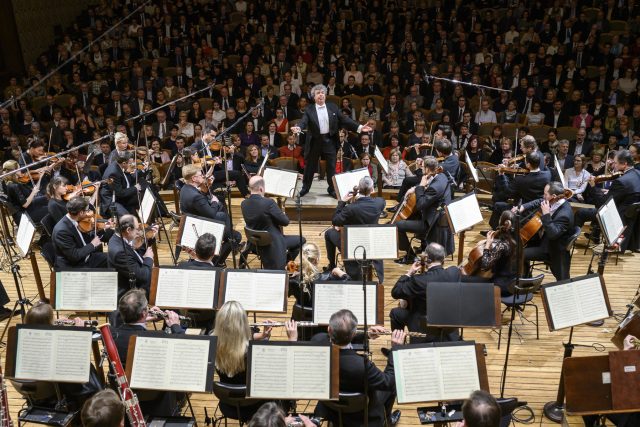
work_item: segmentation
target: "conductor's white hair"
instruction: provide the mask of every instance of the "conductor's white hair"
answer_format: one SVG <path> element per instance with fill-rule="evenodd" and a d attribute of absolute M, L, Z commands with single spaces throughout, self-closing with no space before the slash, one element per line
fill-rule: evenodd
<path fill-rule="evenodd" d="M 311 93 L 315 96 L 316 92 L 319 91 L 320 91 L 326 95 L 327 93 L 327 87 L 322 84 L 318 84 L 312 87 Z"/>

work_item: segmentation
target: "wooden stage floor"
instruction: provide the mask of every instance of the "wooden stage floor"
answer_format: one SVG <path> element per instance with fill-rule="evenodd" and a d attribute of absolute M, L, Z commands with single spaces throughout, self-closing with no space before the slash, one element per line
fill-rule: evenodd
<path fill-rule="evenodd" d="M 559 380 L 563 351 L 562 343 L 568 339 L 569 331 L 549 332 L 543 310 L 540 296 L 536 295 L 534 301 L 540 309 L 540 339 L 536 340 L 534 325 L 516 320 L 517 329 L 521 335 L 521 340 L 514 334 L 509 361 L 505 397 L 516 396 L 521 400 L 527 401 L 535 413 L 535 424 L 540 425 L 543 405 L 548 401 L 555 400 Z M 640 282 L 640 266 L 636 255 L 630 253 L 620 256 L 616 266 L 615 256 L 611 257 L 605 271 L 605 279 L 612 308 L 616 315 L 623 315 Z M 488 355 L 486 359 L 491 391 L 497 397 L 500 392 L 500 380 L 505 359 L 507 327 L 503 327 L 502 347 L 497 350 L 498 334 L 494 331 L 465 329 L 464 338 L 486 344 Z M 613 317 L 606 320 L 604 327 L 595 328 L 584 326 L 577 327 L 574 334 L 573 343 L 587 345 L 575 347 L 574 356 L 585 356 L 598 354 L 590 345 L 600 343 L 606 347 L 607 351 L 615 349 L 610 340 L 619 322 Z M 389 327 L 388 311 L 397 305 L 390 295 L 390 291 L 398 276 L 405 272 L 408 266 L 401 266 L 389 261 L 385 263 L 385 298 L 386 326 Z M 307 240 L 317 243 L 324 257 L 324 241 L 322 232 L 329 225 L 330 217 L 321 222 L 303 223 L 303 233 Z M 591 258 L 591 250 L 583 255 L 586 239 L 580 237 L 574 256 L 571 271 L 573 276 L 585 275 Z M 195 394 L 192 398 L 198 422 L 204 423 L 204 406 L 211 417 L 217 404 L 215 396 L 206 394 Z M 20 264 L 26 296 L 33 301 L 37 300 L 37 291 L 30 263 L 24 259 Z M 399 426 L 420 425 L 414 405 L 401 405 L 402 415 Z M 390 345 L 387 336 L 372 342 L 373 361 L 383 369 L 385 362 L 379 348 Z M 465 253 L 481 239 L 479 231 L 487 228 L 488 212 L 484 212 L 485 223 L 466 234 Z M 17 413 L 24 403 L 22 397 L 9 385 L 9 402 L 13 421 L 17 421 Z M 0 277 L 12 300 L 12 305 L 16 295 L 11 274 L 3 271 Z M 240 199 L 233 199 L 233 216 L 236 229 L 242 232 L 244 226 L 239 207 Z M 159 244 L 160 263 L 166 265 L 172 264 L 166 241 Z M 38 263 L 43 279 L 48 287 L 49 269 L 45 261 L 39 257 Z M 313 404 L 301 401 L 298 406 L 299 412 L 313 411 Z M 298 224 L 293 221 L 284 231 L 288 234 L 297 234 Z M 275 328 L 272 339 L 286 339 L 284 331 Z M 535 321 L 535 310 L 527 307 L 525 319 Z M 569 425 L 582 426 L 581 418 L 569 417 Z M 292 221 L 297 218 L 295 209 L 287 208 L 287 212 Z M 286 320 L 287 316 L 269 316 L 273 320 Z M 545 418 L 541 425 L 556 425 Z M 548 272 L 544 282 L 554 281 Z M 5 350 L 3 346 L 0 353 L 4 362 Z M 18 315 L 11 323 L 20 322 Z M 177 229 L 173 229 L 173 242 Z M 452 265 L 449 259 L 445 265 Z M 291 314 L 291 298 L 289 310 Z"/>

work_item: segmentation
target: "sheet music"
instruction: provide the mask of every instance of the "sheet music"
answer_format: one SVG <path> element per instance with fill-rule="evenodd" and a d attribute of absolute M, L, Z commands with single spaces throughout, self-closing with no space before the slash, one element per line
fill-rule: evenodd
<path fill-rule="evenodd" d="M 27 214 L 23 213 L 21 218 L 16 237 L 16 243 L 23 257 L 29 253 L 30 247 L 33 237 L 35 233 L 35 226 Z"/>
<path fill-rule="evenodd" d="M 378 146 L 376 144 L 374 154 L 375 157 L 378 161 L 384 172 L 387 174 L 389 173 L 388 162 L 384 157 Z"/>
<path fill-rule="evenodd" d="M 561 329 L 609 317 L 607 305 L 601 285 L 599 276 L 592 276 L 584 279 L 566 283 L 555 286 L 545 287 L 545 294 L 551 317 L 554 329 Z"/>
<path fill-rule="evenodd" d="M 135 388 L 193 392 L 206 392 L 210 340 L 183 339 L 172 339 L 164 337 L 147 337 L 137 336 L 131 378 L 131 387 Z"/>
<path fill-rule="evenodd" d="M 213 309 L 215 297 L 215 284 L 217 271 L 213 270 L 159 268 L 156 294 L 155 305 L 159 307 L 184 308 Z"/>
<path fill-rule="evenodd" d="M 358 185 L 360 180 L 364 177 L 370 177 L 369 172 L 367 168 L 360 168 L 344 173 L 338 174 L 334 176 L 336 185 L 335 188 L 339 201 L 347 194 L 353 191 L 354 186 Z"/>
<path fill-rule="evenodd" d="M 283 312 L 287 310 L 284 306 L 286 282 L 286 272 L 276 274 L 272 273 L 265 273 L 250 271 L 227 271 L 226 273 L 224 301 L 236 301 L 242 304 L 243 308 L 247 311 Z"/>
<path fill-rule="evenodd" d="M 475 225 L 481 223 L 483 220 L 476 194 L 471 194 L 452 201 L 447 207 L 447 211 L 453 227 L 453 232 L 456 233 L 469 229 Z"/>
<path fill-rule="evenodd" d="M 563 187 L 563 188 L 567 188 L 567 186 L 565 180 L 564 173 L 560 165 L 556 155 L 554 153 L 554 167 L 555 167 L 557 172 L 558 172 L 559 179 Z"/>
<path fill-rule="evenodd" d="M 219 255 L 224 233 L 225 225 L 223 222 L 212 220 L 206 220 L 187 215 L 185 215 L 183 233 L 180 241 L 180 245 L 185 247 L 194 248 L 198 237 L 205 233 L 209 233 L 213 234 L 216 240 L 216 244 L 215 255 Z M 194 230 L 194 224 L 197 231 L 197 236 Z"/>
<path fill-rule="evenodd" d="M 409 347 L 393 351 L 393 358 L 395 369 L 397 395 L 398 403 L 430 402 L 448 400 L 464 399 L 473 391 L 480 389 L 480 382 L 475 349 L 475 345 L 463 345 L 459 346 L 431 347 Z"/>
<path fill-rule="evenodd" d="M 252 353 L 249 396 L 253 398 L 325 399 L 330 398 L 331 359 L 331 347 L 325 346 L 256 345 L 252 344 Z"/>
<path fill-rule="evenodd" d="M 473 164 L 466 150 L 465 151 L 465 160 L 468 166 L 474 180 L 474 182 L 478 183 L 479 181 L 477 170 Z"/>
<path fill-rule="evenodd" d="M 398 254 L 397 227 L 393 226 L 377 226 L 374 225 L 370 226 L 360 227 L 346 226 L 345 228 L 347 235 L 347 253 L 342 255 L 347 259 L 363 259 L 363 249 L 358 247 L 361 246 L 366 250 L 367 259 L 396 259 Z"/>
<path fill-rule="evenodd" d="M 140 208 L 139 213 L 142 223 L 148 224 L 150 218 L 153 212 L 155 205 L 155 199 L 150 189 L 148 187 L 144 193 Z"/>
<path fill-rule="evenodd" d="M 61 310 L 113 311 L 117 309 L 118 273 L 114 271 L 64 271 L 62 272 L 56 272 L 56 295 L 55 308 Z"/>
<path fill-rule="evenodd" d="M 80 383 L 89 381 L 89 373 L 91 350 L 91 340 L 92 332 L 88 330 L 81 330 L 37 329 L 20 328 L 17 335 L 15 379 Z"/>
<path fill-rule="evenodd" d="M 265 184 L 265 193 L 283 197 L 293 197 L 297 183 L 297 172 L 267 167 L 264 171 L 263 177 Z"/>
<path fill-rule="evenodd" d="M 347 309 L 351 310 L 358 320 L 359 324 L 364 324 L 364 306 L 362 284 L 329 283 L 317 282 L 314 286 L 314 294 L 313 323 L 328 324 L 332 314 L 341 309 Z M 377 312 L 376 283 L 366 285 L 367 299 L 367 322 L 369 325 L 377 323 Z"/>
<path fill-rule="evenodd" d="M 624 225 L 617 209 L 614 200 L 612 198 L 598 210 L 599 222 L 604 230 L 608 245 L 613 245 L 622 233 L 624 228 Z"/>

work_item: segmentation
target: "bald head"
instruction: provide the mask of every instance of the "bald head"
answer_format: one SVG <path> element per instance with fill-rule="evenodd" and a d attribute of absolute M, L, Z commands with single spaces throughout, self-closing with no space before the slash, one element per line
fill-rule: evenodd
<path fill-rule="evenodd" d="M 248 186 L 252 194 L 264 194 L 264 178 L 261 176 L 257 175 L 250 178 Z"/>

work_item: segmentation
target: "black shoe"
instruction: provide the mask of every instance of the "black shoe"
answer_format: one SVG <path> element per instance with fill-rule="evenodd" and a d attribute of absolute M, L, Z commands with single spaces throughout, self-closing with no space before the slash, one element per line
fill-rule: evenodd
<path fill-rule="evenodd" d="M 390 424 L 393 426 L 397 425 L 398 421 L 399 422 L 401 415 L 401 411 L 399 410 L 394 410 L 391 415 L 390 418 Z"/>
<path fill-rule="evenodd" d="M 407 254 L 399 259 L 394 260 L 395 263 L 408 265 L 413 264 L 415 256 L 414 254 L 412 255 Z"/>
<path fill-rule="evenodd" d="M 173 221 L 176 225 L 180 223 L 181 219 L 181 216 L 176 214 L 175 212 L 169 212 L 169 216 L 171 217 Z"/>
<path fill-rule="evenodd" d="M 397 212 L 398 209 L 400 205 L 395 205 L 395 206 L 387 208 L 386 209 L 387 213 L 388 212 L 394 213 Z"/>
<path fill-rule="evenodd" d="M 386 218 L 388 217 L 388 213 L 383 211 L 382 211 L 379 216 L 381 218 Z"/>
<path fill-rule="evenodd" d="M 309 189 L 307 188 L 302 188 L 299 193 L 299 196 L 302 197 L 306 195 L 309 191 Z"/>
<path fill-rule="evenodd" d="M 0 310 L 0 321 L 10 318 L 13 312 L 9 309 L 4 307 L 1 307 Z M 17 311 L 13 314 L 19 314 L 19 311 Z"/>
<path fill-rule="evenodd" d="M 335 191 L 328 191 L 329 196 L 330 196 L 335 199 L 337 199 L 337 193 L 336 195 Z"/>
<path fill-rule="evenodd" d="M 480 233 L 483 237 L 487 237 L 488 233 L 488 231 L 486 230 L 482 231 L 480 231 Z"/>

